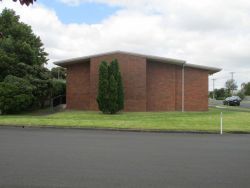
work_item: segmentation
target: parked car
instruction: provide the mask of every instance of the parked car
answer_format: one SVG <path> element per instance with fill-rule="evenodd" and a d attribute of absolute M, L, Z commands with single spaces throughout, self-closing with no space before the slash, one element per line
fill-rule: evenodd
<path fill-rule="evenodd" d="M 224 105 L 235 106 L 240 106 L 241 98 L 237 96 L 234 96 L 226 98 L 223 102 Z"/>

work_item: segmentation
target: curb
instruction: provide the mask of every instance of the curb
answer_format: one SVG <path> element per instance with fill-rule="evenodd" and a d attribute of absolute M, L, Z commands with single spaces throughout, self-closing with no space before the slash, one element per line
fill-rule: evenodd
<path fill-rule="evenodd" d="M 66 126 L 59 126 L 61 127 L 55 126 L 38 126 L 20 125 L 1 125 L 0 123 L 0 129 L 3 128 L 19 128 L 24 129 L 22 128 L 35 129 L 70 129 L 74 130 L 78 129 L 79 130 L 98 131 L 105 131 L 124 132 L 128 132 L 154 133 L 164 133 L 183 134 L 211 134 L 218 135 L 220 134 L 218 130 L 218 132 L 208 131 L 184 131 L 166 130 L 157 130 L 143 129 L 145 130 L 135 129 L 117 128 L 106 128 L 88 127 L 80 127 L 74 126 L 76 127 Z M 250 132 L 236 131 L 227 131 L 222 134 L 250 134 Z"/>

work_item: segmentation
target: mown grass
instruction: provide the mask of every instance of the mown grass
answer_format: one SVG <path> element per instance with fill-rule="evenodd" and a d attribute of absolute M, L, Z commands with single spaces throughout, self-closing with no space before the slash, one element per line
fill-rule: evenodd
<path fill-rule="evenodd" d="M 35 126 L 46 126 L 69 127 L 96 128 L 128 129 L 141 130 L 173 131 L 195 131 L 218 132 L 220 127 L 220 112 L 223 112 L 223 117 L 224 131 L 229 132 L 246 132 L 250 133 L 250 110 L 241 111 L 237 109 L 229 108 L 231 109 L 223 109 L 209 108 L 211 109 L 207 112 L 140 112 L 122 113 L 114 115 L 107 115 L 97 112 L 73 111 L 66 111 L 48 115 L 35 115 L 31 114 L 21 115 L 4 115 L 0 116 L 0 125 Z"/>

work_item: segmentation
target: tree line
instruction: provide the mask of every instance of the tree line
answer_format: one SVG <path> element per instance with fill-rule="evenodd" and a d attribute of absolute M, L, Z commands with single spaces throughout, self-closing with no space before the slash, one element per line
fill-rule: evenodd
<path fill-rule="evenodd" d="M 214 97 L 215 99 L 220 100 L 224 100 L 224 99 L 233 95 L 237 95 L 238 96 L 242 99 L 246 98 L 244 97 L 250 95 L 250 82 L 246 83 L 243 83 L 241 89 L 236 93 L 234 93 L 235 89 L 236 91 L 238 87 L 235 81 L 236 80 L 231 79 L 229 80 L 227 80 L 225 84 L 225 88 L 215 89 L 214 90 L 214 91 L 209 92 L 209 97 L 212 98 Z"/>

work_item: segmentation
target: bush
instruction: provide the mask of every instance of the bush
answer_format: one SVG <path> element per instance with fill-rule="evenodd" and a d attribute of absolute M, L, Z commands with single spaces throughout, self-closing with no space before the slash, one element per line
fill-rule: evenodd
<path fill-rule="evenodd" d="M 51 69 L 51 74 L 52 78 L 59 79 L 66 79 L 66 74 L 67 76 L 66 72 L 66 68 L 60 67 L 55 67 Z"/>
<path fill-rule="evenodd" d="M 35 78 L 30 79 L 30 81 L 34 87 L 33 94 L 35 98 L 35 103 L 36 107 L 41 107 L 42 109 L 45 105 L 45 102 L 50 98 L 51 94 L 51 84 L 50 80 L 43 80 Z"/>
<path fill-rule="evenodd" d="M 103 61 L 100 65 L 99 70 L 99 81 L 98 90 L 97 101 L 100 112 L 101 110 L 104 113 L 108 113 L 109 111 L 108 102 L 109 104 L 109 73 L 108 66 L 107 62 Z"/>
<path fill-rule="evenodd" d="M 114 114 L 120 110 L 124 109 L 124 97 L 122 79 L 121 74 L 119 70 L 119 65 L 117 61 L 118 60 L 113 60 L 109 66 L 105 61 L 100 64 L 99 71 L 99 77 L 98 94 L 97 99 L 99 110 L 100 110 L 104 113 L 109 113 Z"/>
<path fill-rule="evenodd" d="M 243 83 L 243 90 L 245 95 L 250 95 L 250 82 L 246 83 Z"/>
<path fill-rule="evenodd" d="M 114 75 L 111 75 L 109 81 L 109 109 L 108 109 L 111 114 L 115 114 L 118 110 L 118 105 L 117 101 L 118 97 L 117 86 L 117 82 L 114 77 Z"/>
<path fill-rule="evenodd" d="M 27 80 L 10 75 L 8 75 L 4 80 L 3 82 L 0 82 L 0 108 L 2 113 L 17 113 L 27 109 L 33 105 L 34 99 L 32 92 L 34 88 Z"/>
<path fill-rule="evenodd" d="M 66 81 L 64 80 L 58 80 L 54 79 L 51 81 L 52 87 L 52 97 L 56 97 L 60 95 L 66 95 Z"/>
<path fill-rule="evenodd" d="M 214 95 L 216 100 L 224 100 L 226 98 L 231 96 L 230 91 L 226 89 L 222 88 L 220 89 L 215 89 L 214 91 Z M 212 98 L 213 98 L 213 92 L 212 90 L 209 94 L 209 97 Z"/>
<path fill-rule="evenodd" d="M 116 111 L 122 110 L 124 107 L 124 95 L 122 79 L 121 74 L 119 69 L 119 65 L 117 60 L 116 59 L 111 62 L 110 67 L 112 70 L 110 74 L 113 74 L 117 85 L 116 86 L 117 93 L 115 94 L 117 95 L 116 99 L 117 109 Z"/>
<path fill-rule="evenodd" d="M 56 97 L 60 95 L 65 95 L 66 93 L 66 81 L 64 80 L 59 80 L 53 79 L 43 80 L 35 78 L 29 78 L 31 83 L 34 87 L 33 94 L 35 98 L 35 105 L 38 107 L 44 108 L 45 107 L 45 103 L 52 98 Z"/>
<path fill-rule="evenodd" d="M 243 100 L 245 97 L 245 95 L 243 91 L 239 91 L 237 94 L 237 96 L 238 96 Z"/>

